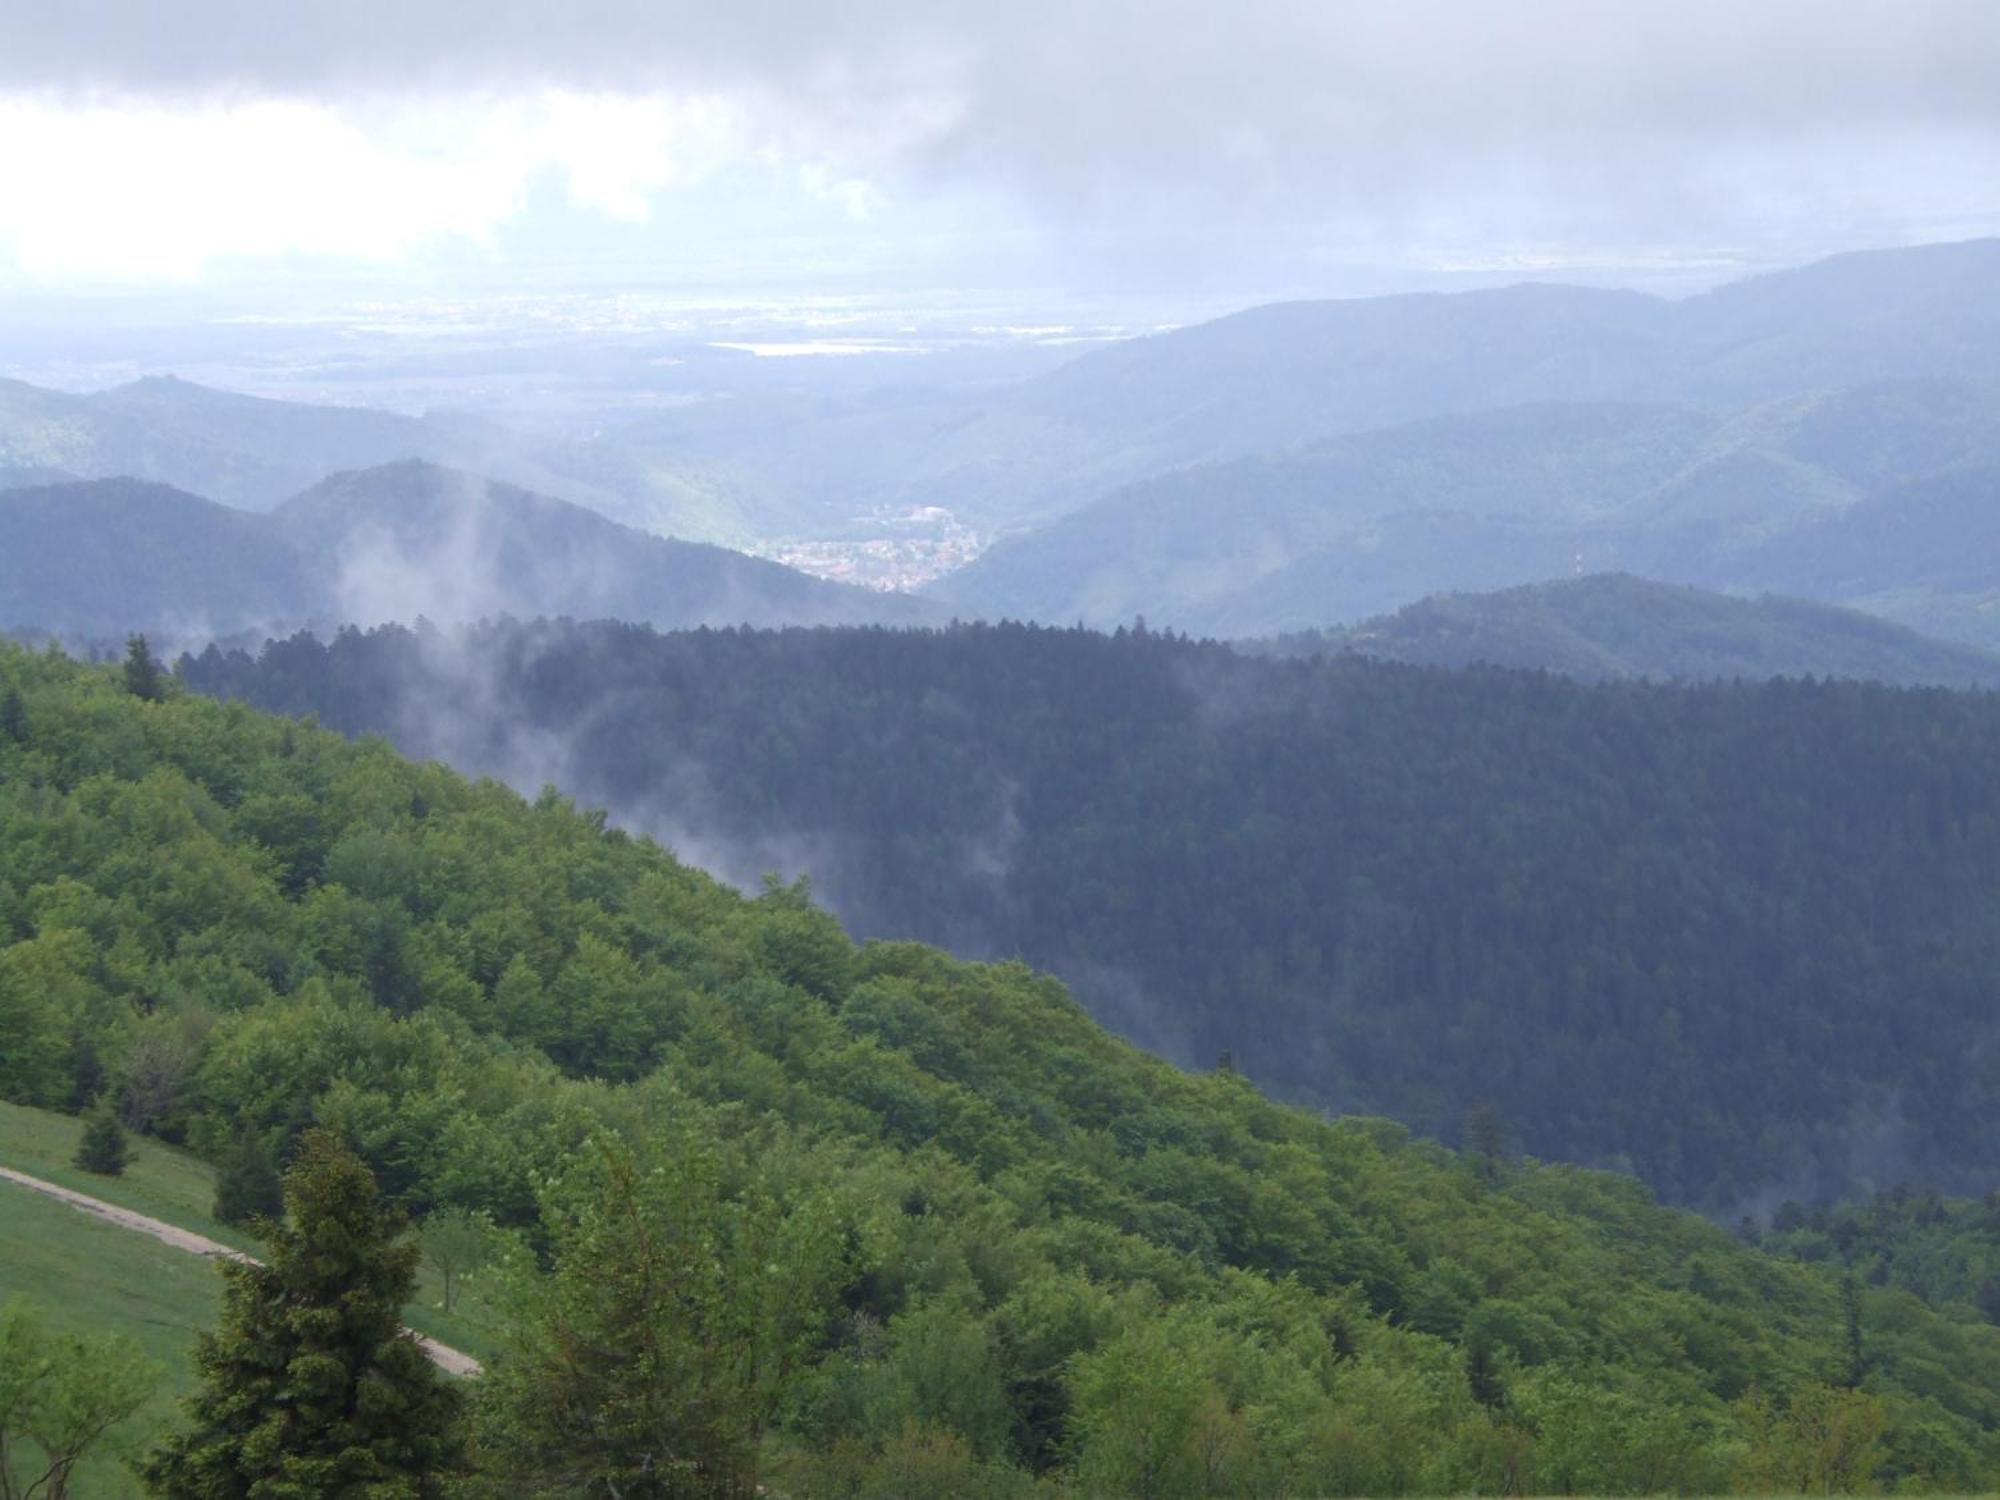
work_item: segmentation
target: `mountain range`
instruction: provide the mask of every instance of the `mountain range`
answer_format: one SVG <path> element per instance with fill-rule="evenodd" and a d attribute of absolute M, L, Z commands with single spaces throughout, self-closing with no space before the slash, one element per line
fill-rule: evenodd
<path fill-rule="evenodd" d="M 927 380 L 920 361 L 900 383 L 866 389 L 728 381 L 724 362 L 709 395 L 542 433 L 448 411 L 416 416 L 250 399 L 158 377 L 84 396 L 0 384 L 0 474 L 7 465 L 151 479 L 245 508 L 266 509 L 334 473 L 417 457 L 588 506 L 639 529 L 838 565 L 838 553 L 791 551 L 802 539 L 855 548 L 898 545 L 921 517 L 993 545 L 989 556 L 935 587 L 952 607 L 1061 622 L 1149 618 L 1190 630 L 1258 634 L 1356 621 L 1441 590 L 1504 586 L 1617 567 L 1714 587 L 1758 586 L 1738 552 L 1960 464 L 2000 462 L 1993 416 L 2000 366 L 2000 240 L 1851 254 L 1680 300 L 1542 284 L 1473 292 L 1277 304 L 1096 350 L 1033 378 L 978 386 Z M 1971 637 L 1981 635 L 1980 605 L 1897 581 L 1861 594 L 1817 584 L 1797 591 L 1910 616 L 1927 608 Z M 930 567 L 956 564 L 964 548 L 938 548 Z"/>
<path fill-rule="evenodd" d="M 408 460 L 326 479 L 264 514 L 235 509 L 161 484 L 122 478 L 0 490 L 0 628 L 29 628 L 62 636 L 119 638 L 137 628 L 180 640 L 286 630 L 310 623 L 365 623 L 422 616 L 440 623 L 511 612 L 629 619 L 673 627 L 740 624 L 913 623 L 936 619 L 942 611 L 922 600 L 855 589 L 806 576 L 768 560 L 634 531 L 578 506 L 424 462 Z"/>

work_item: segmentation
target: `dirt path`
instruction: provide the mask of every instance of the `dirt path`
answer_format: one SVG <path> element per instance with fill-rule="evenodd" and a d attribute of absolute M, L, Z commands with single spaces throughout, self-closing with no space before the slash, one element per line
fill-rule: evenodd
<path fill-rule="evenodd" d="M 5 1167 L 0 1167 L 0 1179 L 35 1191 L 62 1202 L 79 1211 L 119 1227 L 147 1234 L 164 1244 L 189 1253 L 257 1264 L 253 1257 L 198 1234 L 105 1201 Z M 482 1365 L 471 1356 L 407 1329 L 432 1362 L 451 1375 L 472 1376 L 481 1373 Z"/>

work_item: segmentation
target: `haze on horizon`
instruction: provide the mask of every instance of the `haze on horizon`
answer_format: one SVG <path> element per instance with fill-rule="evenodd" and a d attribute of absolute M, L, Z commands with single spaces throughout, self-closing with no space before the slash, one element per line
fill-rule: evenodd
<path fill-rule="evenodd" d="M 1231 5 L 873 0 L 837 8 L 784 0 L 738 7 L 594 0 L 557 8 L 524 0 L 317 0 L 279 12 L 241 0 L 17 0 L 0 11 L 0 136 L 35 147 L 0 153 L 0 294 L 28 315 L 110 294 L 241 313 L 329 301 L 645 292 L 711 303 L 971 294 L 983 316 L 1117 303 L 1141 322 L 1272 299 L 1552 278 L 1679 291 L 1840 250 L 2000 233 L 2000 29 L 1980 0 L 1856 0 L 1849 4 L 1433 0 L 1341 6 L 1277 0 Z"/>

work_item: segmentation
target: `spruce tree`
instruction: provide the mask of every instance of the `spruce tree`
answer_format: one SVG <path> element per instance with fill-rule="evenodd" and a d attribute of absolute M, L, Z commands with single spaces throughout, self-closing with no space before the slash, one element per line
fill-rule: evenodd
<path fill-rule="evenodd" d="M 90 1114 L 73 1160 L 77 1168 L 101 1175 L 120 1176 L 129 1160 L 129 1145 L 127 1137 L 108 1096 L 103 1096 Z"/>
<path fill-rule="evenodd" d="M 0 697 L 0 737 L 18 743 L 25 742 L 28 735 L 27 717 L 24 700 L 17 688 L 9 687 Z"/>
<path fill-rule="evenodd" d="M 191 1423 L 148 1458 L 141 1471 L 151 1493 L 169 1500 L 209 1500 L 222 1496 L 368 1496 L 372 1500 L 423 1500 L 442 1495 L 462 1467 L 457 1427 L 460 1397 L 400 1325 L 401 1308 L 413 1289 L 418 1251 L 398 1235 L 403 1225 L 381 1202 L 371 1171 L 329 1131 L 310 1131 L 283 1183 L 290 1225 L 269 1231 L 269 1264 L 230 1263 L 221 1267 L 227 1280 L 220 1325 L 199 1341 L 196 1360 L 202 1383 L 187 1404 Z"/>
<path fill-rule="evenodd" d="M 158 701 L 163 695 L 163 678 L 157 662 L 152 655 L 146 637 L 142 634 L 133 634 L 128 638 L 126 658 L 123 669 L 125 686 L 130 693 L 144 701 Z"/>
<path fill-rule="evenodd" d="M 228 1224 L 244 1224 L 256 1218 L 275 1219 L 282 1215 L 284 1207 L 282 1182 L 269 1153 L 254 1127 L 245 1123 L 219 1171 L 212 1214 L 218 1221 Z"/>

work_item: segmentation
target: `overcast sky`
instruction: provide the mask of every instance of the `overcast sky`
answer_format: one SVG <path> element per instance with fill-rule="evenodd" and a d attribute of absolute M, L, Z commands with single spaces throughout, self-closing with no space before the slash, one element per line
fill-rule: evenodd
<path fill-rule="evenodd" d="M 580 276 L 725 286 L 737 281 L 1214 288 L 1285 292 L 1355 290 L 1370 266 L 1644 280 L 1666 267 L 1756 267 L 1848 247 L 2000 233 L 2000 14 L 1992 0 L 1149 0 L 732 0 L 292 0 L 5 0 L 0 5 L 0 283 L 41 288 L 194 284 L 221 291 L 272 272 L 404 284 L 470 275 L 530 289 Z"/>

